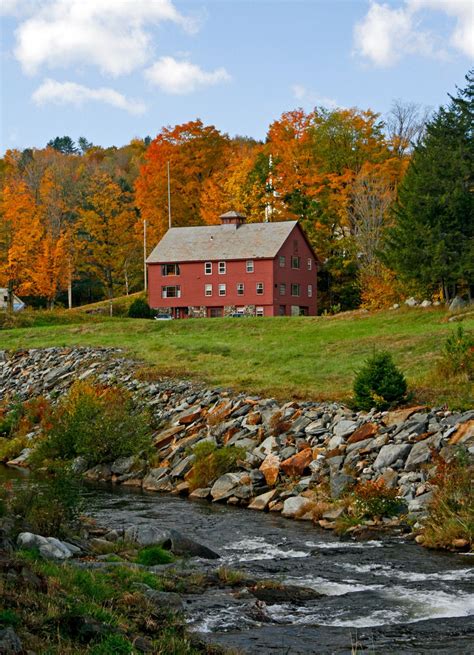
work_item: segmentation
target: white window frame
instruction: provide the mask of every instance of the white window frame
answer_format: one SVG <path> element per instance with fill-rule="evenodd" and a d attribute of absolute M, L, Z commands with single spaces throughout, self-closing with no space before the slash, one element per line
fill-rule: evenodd
<path fill-rule="evenodd" d="M 284 255 L 280 255 L 279 258 L 279 267 L 282 268 L 286 267 L 286 258 Z"/>
<path fill-rule="evenodd" d="M 245 286 L 244 283 L 237 283 L 236 287 L 237 289 L 237 295 L 240 296 L 244 295 L 245 290 Z"/>
<path fill-rule="evenodd" d="M 313 293 L 313 288 L 311 284 L 308 284 L 307 289 L 307 293 L 308 297 L 312 297 Z"/>
<path fill-rule="evenodd" d="M 218 285 L 218 295 L 222 297 L 225 296 L 226 296 L 226 285 L 224 282 L 222 285 L 222 283 Z"/>
<path fill-rule="evenodd" d="M 300 284 L 296 283 L 292 283 L 291 286 L 291 296 L 294 297 L 300 297 L 301 293 L 301 289 Z M 297 290 L 297 292 L 295 294 L 294 289 L 295 287 Z"/>
<path fill-rule="evenodd" d="M 162 287 L 162 298 L 166 299 L 167 298 L 181 298 L 181 286 L 179 285 L 168 285 Z M 173 288 L 176 290 L 176 295 L 173 295 L 169 296 L 167 291 L 168 290 L 166 289 Z"/>
<path fill-rule="evenodd" d="M 256 307 L 255 314 L 258 317 L 263 317 L 264 315 L 264 308 L 262 307 Z"/>
<path fill-rule="evenodd" d="M 226 274 L 226 262 L 224 261 L 219 261 L 218 264 L 218 274 Z"/>
<path fill-rule="evenodd" d="M 257 282 L 256 285 L 256 294 L 259 295 L 264 295 L 264 283 L 262 282 Z"/>
<path fill-rule="evenodd" d="M 213 285 L 211 284 L 205 284 L 205 296 L 207 297 L 211 297 L 213 293 Z"/>
<path fill-rule="evenodd" d="M 212 275 L 212 262 L 205 262 L 204 265 L 204 271 L 205 275 Z"/>
<path fill-rule="evenodd" d="M 246 272 L 249 273 L 254 273 L 254 260 L 247 260 L 246 263 Z"/>
<path fill-rule="evenodd" d="M 286 294 L 286 283 L 281 283 L 279 286 L 279 295 L 281 296 L 285 296 Z"/>
<path fill-rule="evenodd" d="M 307 260 L 307 270 L 312 270 L 312 260 L 313 259 L 309 258 Z"/>

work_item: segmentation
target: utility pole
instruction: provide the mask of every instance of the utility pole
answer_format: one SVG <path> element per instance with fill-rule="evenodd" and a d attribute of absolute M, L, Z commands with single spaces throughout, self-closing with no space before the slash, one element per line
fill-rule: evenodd
<path fill-rule="evenodd" d="M 167 166 L 167 173 L 168 193 L 168 211 L 169 227 L 170 229 L 172 224 L 171 219 L 171 202 L 170 181 L 170 163 L 168 159 Z"/>
<path fill-rule="evenodd" d="M 146 241 L 147 237 L 147 222 L 145 218 L 143 221 L 143 255 L 144 277 L 144 290 L 146 293 L 147 289 L 147 269 L 146 265 L 147 251 L 147 245 Z"/>

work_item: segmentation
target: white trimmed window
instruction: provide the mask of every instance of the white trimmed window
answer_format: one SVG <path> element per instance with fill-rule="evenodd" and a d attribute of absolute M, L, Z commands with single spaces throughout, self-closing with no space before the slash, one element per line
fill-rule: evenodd
<path fill-rule="evenodd" d="M 300 284 L 291 284 L 291 295 L 294 297 L 299 297 L 300 295 Z"/>
<path fill-rule="evenodd" d="M 309 258 L 307 260 L 307 268 L 308 270 L 312 270 L 312 260 L 313 259 Z"/>
<path fill-rule="evenodd" d="M 264 291 L 264 286 L 263 282 L 260 282 L 256 283 L 256 291 L 257 295 L 263 295 Z"/>
<path fill-rule="evenodd" d="M 237 283 L 237 295 L 244 295 L 244 283 Z"/>
<path fill-rule="evenodd" d="M 286 265 L 286 257 L 284 256 L 279 256 L 279 266 L 281 267 L 285 267 Z"/>
<path fill-rule="evenodd" d="M 252 260 L 247 260 L 246 263 L 246 272 L 249 273 L 253 273 L 254 271 L 254 261 Z"/>
<path fill-rule="evenodd" d="M 291 268 L 294 269 L 300 269 L 300 257 L 298 256 L 292 256 L 291 259 Z"/>
<path fill-rule="evenodd" d="M 226 294 L 226 284 L 219 284 L 218 289 L 218 295 L 221 296 L 225 296 Z"/>
<path fill-rule="evenodd" d="M 162 288 L 162 298 L 180 298 L 181 296 L 181 287 L 179 286 L 165 286 L 163 287 Z"/>
<path fill-rule="evenodd" d="M 286 294 L 286 285 L 287 284 L 283 283 L 279 285 L 279 295 L 281 296 L 285 296 Z"/>
<path fill-rule="evenodd" d="M 264 308 L 262 307 L 256 307 L 256 316 L 259 317 L 263 317 L 264 315 Z"/>
<path fill-rule="evenodd" d="M 180 275 L 180 271 L 179 264 L 173 263 L 175 264 L 163 264 L 161 267 L 163 276 Z"/>
<path fill-rule="evenodd" d="M 205 268 L 205 275 L 211 275 L 212 273 L 212 262 L 205 262 L 204 266 Z"/>
<path fill-rule="evenodd" d="M 307 293 L 308 297 L 312 297 L 313 293 L 313 289 L 311 284 L 309 284 L 307 288 Z"/>
<path fill-rule="evenodd" d="M 213 289 L 212 284 L 206 284 L 205 287 L 205 296 L 210 297 L 208 296 L 212 296 Z"/>
<path fill-rule="evenodd" d="M 218 263 L 218 273 L 221 274 L 226 274 L 226 262 L 221 261 L 219 262 Z"/>

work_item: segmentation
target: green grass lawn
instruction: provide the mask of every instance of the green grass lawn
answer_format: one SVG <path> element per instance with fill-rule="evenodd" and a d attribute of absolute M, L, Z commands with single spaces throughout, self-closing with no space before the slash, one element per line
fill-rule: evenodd
<path fill-rule="evenodd" d="M 354 372 L 374 349 L 385 349 L 391 352 L 397 365 L 401 367 L 418 399 L 434 402 L 453 401 L 461 394 L 463 406 L 473 401 L 473 390 L 465 385 L 459 389 L 433 375 L 436 361 L 447 335 L 456 329 L 456 324 L 447 323 L 445 311 L 440 309 L 402 309 L 369 314 L 358 312 L 331 317 L 220 319 L 203 319 L 164 322 L 123 318 L 94 318 L 84 323 L 84 315 L 78 314 L 78 323 L 8 329 L 0 330 L 0 349 L 15 349 L 38 347 L 86 345 L 122 347 L 161 374 L 195 377 L 213 385 L 222 385 L 281 398 L 332 399 L 347 399 L 350 394 Z M 474 330 L 474 318 L 468 317 L 462 322 L 466 330 Z"/>

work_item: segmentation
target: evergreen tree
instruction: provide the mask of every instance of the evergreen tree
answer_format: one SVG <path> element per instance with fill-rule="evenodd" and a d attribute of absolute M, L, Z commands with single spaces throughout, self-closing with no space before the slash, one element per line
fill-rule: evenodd
<path fill-rule="evenodd" d="M 386 261 L 399 275 L 401 279 L 416 284 L 428 292 L 441 288 L 446 301 L 461 291 L 467 291 L 471 295 L 474 291 L 474 203 L 473 198 L 474 182 L 473 175 L 474 155 L 473 132 L 474 106 L 474 70 L 466 76 L 467 86 L 451 98 L 448 107 L 442 107 L 428 124 L 424 138 L 415 148 L 413 158 L 399 192 L 399 196 L 394 208 L 396 224 L 388 233 L 384 256 Z"/>
<path fill-rule="evenodd" d="M 78 148 L 76 147 L 75 143 L 71 137 L 67 136 L 61 137 L 56 137 L 52 139 L 47 143 L 47 147 L 50 147 L 64 154 L 75 154 L 78 152 Z"/>

